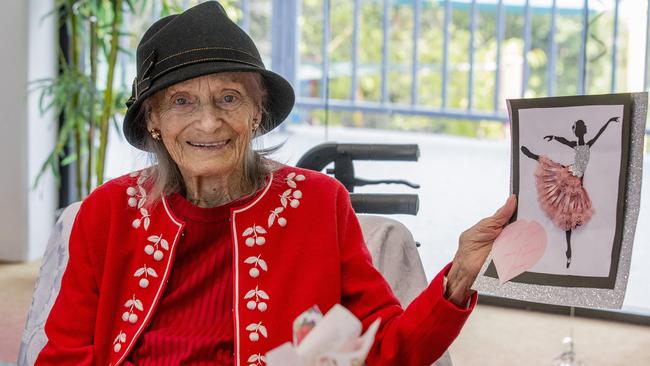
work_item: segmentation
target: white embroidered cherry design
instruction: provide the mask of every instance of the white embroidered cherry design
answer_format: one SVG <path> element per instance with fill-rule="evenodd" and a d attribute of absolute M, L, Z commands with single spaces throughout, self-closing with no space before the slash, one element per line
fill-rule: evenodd
<path fill-rule="evenodd" d="M 120 351 L 122 347 L 122 343 L 125 343 L 126 341 L 126 335 L 124 332 L 120 331 L 120 332 L 113 342 L 113 349 L 116 353 Z"/>
<path fill-rule="evenodd" d="M 140 211 L 141 217 L 133 220 L 132 224 L 133 228 L 137 229 L 143 224 L 145 230 L 148 230 L 148 228 L 150 224 L 150 216 L 147 209 L 145 208 L 140 208 Z"/>
<path fill-rule="evenodd" d="M 250 332 L 249 335 L 249 339 L 253 342 L 257 342 L 259 339 L 259 335 L 260 333 L 263 337 L 268 338 L 268 335 L 266 327 L 260 322 L 258 323 L 253 323 L 249 324 L 246 328 L 246 330 Z"/>
<path fill-rule="evenodd" d="M 129 206 L 132 207 L 142 208 L 146 200 L 147 194 L 143 187 L 139 186 L 135 187 L 128 187 L 126 191 L 127 195 L 129 196 L 128 203 Z M 138 180 L 142 179 L 141 176 Z"/>
<path fill-rule="evenodd" d="M 253 278 L 257 278 L 260 274 L 260 270 L 259 272 L 258 265 L 264 272 L 268 271 L 268 266 L 265 260 L 261 259 L 261 255 L 257 256 L 252 256 L 245 259 L 244 263 L 248 264 L 252 264 L 254 265 L 249 271 L 249 275 Z"/>
<path fill-rule="evenodd" d="M 250 364 L 247 366 L 262 366 L 262 365 L 267 363 L 266 357 L 264 355 L 260 354 L 254 354 L 249 357 L 247 361 Z"/>
<path fill-rule="evenodd" d="M 297 174 L 294 172 L 292 172 L 287 175 L 286 180 L 287 185 L 292 188 L 297 188 L 296 180 L 297 181 L 301 181 L 305 180 L 305 176 L 301 174 Z"/>
<path fill-rule="evenodd" d="M 294 190 L 292 195 L 292 189 L 287 189 L 287 190 L 283 192 L 280 196 L 280 201 L 283 207 L 286 208 L 287 204 L 293 208 L 297 208 L 299 206 L 300 202 L 300 198 L 302 198 L 302 192 L 299 190 Z"/>
<path fill-rule="evenodd" d="M 144 182 L 149 175 L 148 174 L 148 169 L 142 169 L 144 170 L 135 171 L 130 173 L 129 176 L 132 177 L 139 177 L 137 181 L 137 184 L 140 185 Z"/>
<path fill-rule="evenodd" d="M 260 301 L 260 299 L 269 301 L 269 295 L 264 291 L 262 289 L 261 291 L 257 285 L 256 288 L 248 291 L 244 298 L 245 300 L 250 299 L 246 305 L 249 310 L 255 310 L 256 308 L 260 311 L 263 312 L 267 310 L 267 303 Z M 254 296 L 255 300 L 251 300 Z"/>
<path fill-rule="evenodd" d="M 159 249 L 159 245 L 163 250 L 169 251 L 169 245 L 167 241 L 163 239 L 162 234 L 159 236 L 155 235 L 149 236 L 147 240 L 154 245 L 150 244 L 146 245 L 144 249 L 145 253 L 149 255 L 153 255 L 154 261 L 160 261 L 163 259 L 164 255 L 163 251 Z"/>
<path fill-rule="evenodd" d="M 140 268 L 134 273 L 134 277 L 140 277 L 145 276 L 139 280 L 139 286 L 142 288 L 147 288 L 149 284 L 148 276 L 155 277 L 153 278 L 158 278 L 158 276 L 156 272 L 153 268 L 147 267 L 146 264 L 144 266 Z"/>
<path fill-rule="evenodd" d="M 138 319 L 138 315 L 134 313 L 134 308 L 140 311 L 144 310 L 142 302 L 136 298 L 134 293 L 132 299 L 127 300 L 124 306 L 130 309 L 122 314 L 122 320 L 128 322 L 132 324 L 136 323 Z"/>
<path fill-rule="evenodd" d="M 283 192 L 280 196 L 280 202 L 282 207 L 278 207 L 271 211 L 267 223 L 270 229 L 276 221 L 281 227 L 285 227 L 287 224 L 286 218 L 282 217 L 281 214 L 288 205 L 296 209 L 300 204 L 299 200 L 303 197 L 301 191 L 296 189 L 297 187 L 296 181 L 297 182 L 305 180 L 305 176 L 301 174 L 297 174 L 294 172 L 290 172 L 285 179 L 287 184 L 290 188 Z"/>
<path fill-rule="evenodd" d="M 137 181 L 137 185 L 142 185 L 149 176 L 148 173 L 149 172 L 143 171 L 141 175 L 138 177 Z"/>
<path fill-rule="evenodd" d="M 270 212 L 270 214 L 268 218 L 268 228 L 272 227 L 276 220 L 277 219 L 278 224 L 282 227 L 286 226 L 287 222 L 285 218 L 280 216 L 280 214 L 284 211 L 284 207 L 278 207 L 276 208 Z"/>
<path fill-rule="evenodd" d="M 256 244 L 260 246 L 265 245 L 265 238 L 259 234 L 266 234 L 267 232 L 263 227 L 259 225 L 253 224 L 252 226 L 244 230 L 242 236 L 247 237 L 245 241 L 246 246 L 252 247 Z"/>

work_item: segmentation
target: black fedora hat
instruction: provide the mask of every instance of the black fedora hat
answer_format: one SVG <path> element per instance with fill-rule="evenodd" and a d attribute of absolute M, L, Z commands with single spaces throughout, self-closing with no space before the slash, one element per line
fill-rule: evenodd
<path fill-rule="evenodd" d="M 267 114 L 262 119 L 262 131 L 267 132 L 279 125 L 289 114 L 294 104 L 295 97 L 293 89 L 287 80 L 265 68 L 256 46 L 248 35 L 236 24 L 230 20 L 222 6 L 217 1 L 208 1 L 193 7 L 180 14 L 168 16 L 157 21 L 145 32 L 138 46 L 136 55 L 137 75 L 133 82 L 132 95 L 126 103 L 128 108 L 123 123 L 124 134 L 128 142 L 139 149 L 146 150 L 145 140 L 147 132 L 146 123 L 140 110 L 143 101 L 157 92 L 177 83 L 204 75 L 222 72 L 245 71 L 259 72 L 262 76 L 268 93 Z"/>

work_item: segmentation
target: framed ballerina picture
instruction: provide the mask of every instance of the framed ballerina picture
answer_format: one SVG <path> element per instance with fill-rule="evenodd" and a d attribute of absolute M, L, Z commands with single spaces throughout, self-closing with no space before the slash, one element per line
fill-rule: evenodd
<path fill-rule="evenodd" d="M 533 301 L 577 306 L 620 307 L 623 301 L 640 196 L 641 164 L 647 100 L 646 93 L 508 100 L 512 135 L 511 189 L 518 197 L 518 207 L 512 222 L 496 241 L 479 288 L 488 292 Z M 594 298 L 601 302 L 595 305 Z"/>

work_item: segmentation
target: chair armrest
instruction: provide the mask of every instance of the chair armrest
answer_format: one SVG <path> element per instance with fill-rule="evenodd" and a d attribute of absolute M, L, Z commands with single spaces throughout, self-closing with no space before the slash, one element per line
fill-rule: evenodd
<path fill-rule="evenodd" d="M 359 220 L 366 243 L 373 259 L 373 263 L 382 274 L 386 280 L 403 307 L 405 307 L 428 286 L 428 282 L 424 270 L 413 236 L 408 229 L 398 221 L 386 217 L 373 215 L 357 215 Z M 454 366 L 447 350 L 432 366 Z"/>
<path fill-rule="evenodd" d="M 37 279 L 22 338 L 17 363 L 19 365 L 33 365 L 38 355 L 47 342 L 47 338 L 44 331 L 44 326 L 53 305 L 58 295 L 62 277 L 68 262 L 68 246 L 70 234 L 75 218 L 81 204 L 79 201 L 67 207 L 56 222 L 49 239 Z"/>

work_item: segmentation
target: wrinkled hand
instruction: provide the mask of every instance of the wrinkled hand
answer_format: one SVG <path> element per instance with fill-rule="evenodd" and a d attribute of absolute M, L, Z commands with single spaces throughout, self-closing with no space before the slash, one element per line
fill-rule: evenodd
<path fill-rule="evenodd" d="M 548 136 L 544 136 L 543 139 L 545 139 L 545 140 L 550 142 L 555 137 L 552 135 L 546 135 Z"/>
<path fill-rule="evenodd" d="M 511 195 L 503 206 L 493 215 L 483 219 L 460 235 L 459 242 L 459 246 L 455 256 L 450 270 L 447 276 L 447 286 L 445 295 L 451 301 L 460 306 L 464 306 L 472 293 L 471 287 L 491 250 L 493 242 L 498 236 L 513 214 L 517 204 L 517 200 L 515 195 Z"/>

